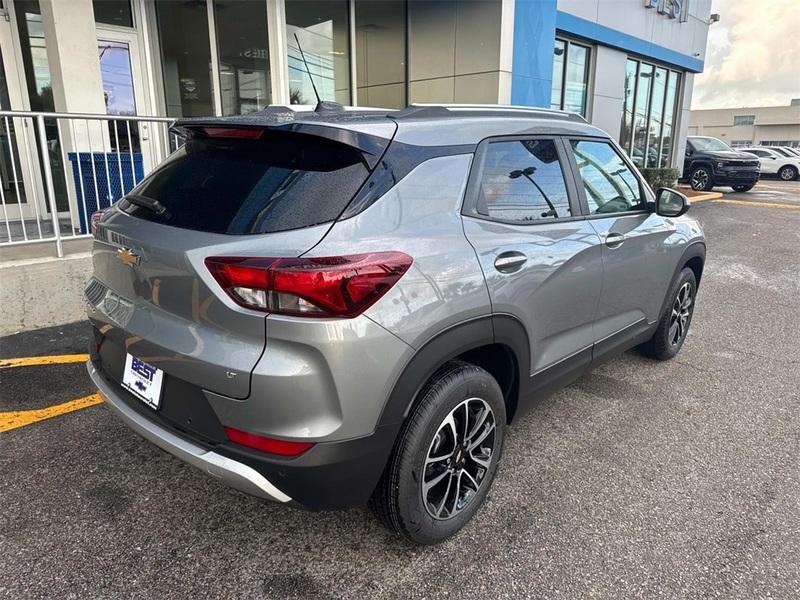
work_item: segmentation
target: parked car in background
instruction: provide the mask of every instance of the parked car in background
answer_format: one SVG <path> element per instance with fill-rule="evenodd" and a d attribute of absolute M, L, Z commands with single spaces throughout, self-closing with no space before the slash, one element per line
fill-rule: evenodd
<path fill-rule="evenodd" d="M 782 146 L 762 146 L 778 153 L 788 157 L 800 157 L 800 151 L 794 148 Z"/>
<path fill-rule="evenodd" d="M 787 181 L 791 181 L 797 178 L 800 171 L 800 157 L 792 156 L 787 156 L 774 150 L 764 147 L 755 147 L 753 148 L 741 148 L 740 150 L 756 156 L 760 162 L 761 174 L 776 175 L 782 180 Z"/>
<path fill-rule="evenodd" d="M 689 330 L 706 254 L 702 227 L 688 215 L 687 197 L 666 187 L 653 192 L 614 140 L 576 115 L 556 111 L 491 107 L 413 106 L 402 111 L 348 110 L 328 104 L 320 112 L 280 106 L 238 117 L 179 120 L 173 129 L 186 143 L 99 219 L 93 249 L 94 272 L 85 294 L 94 334 L 87 369 L 108 405 L 130 427 L 165 450 L 241 490 L 265 499 L 312 509 L 340 509 L 368 502 L 385 526 L 420 544 L 440 542 L 464 526 L 485 500 L 500 460 L 506 429 L 542 396 L 568 383 L 608 357 L 635 346 L 657 361 L 677 356 Z"/>
<path fill-rule="evenodd" d="M 760 163 L 752 154 L 733 149 L 720 140 L 712 137 L 698 136 L 688 136 L 682 175 L 680 181 L 689 183 L 692 189 L 699 191 L 709 191 L 715 186 L 731 186 L 735 191 L 742 192 L 748 191 L 759 181 L 760 171 Z"/>

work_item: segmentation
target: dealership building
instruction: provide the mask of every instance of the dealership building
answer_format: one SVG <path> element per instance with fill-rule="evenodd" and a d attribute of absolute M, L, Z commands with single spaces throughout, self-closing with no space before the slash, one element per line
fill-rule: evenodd
<path fill-rule="evenodd" d="M 1 19 L 3 109 L 93 113 L 156 115 L 171 117 L 238 114 L 260 109 L 269 104 L 312 103 L 314 94 L 298 53 L 298 39 L 322 97 L 346 104 L 395 108 L 416 102 L 517 104 L 576 111 L 617 138 L 639 164 L 653 166 L 676 164 L 684 142 L 694 74 L 703 69 L 711 0 L 105 0 L 1 0 L 5 19 Z"/>
<path fill-rule="evenodd" d="M 786 146 L 800 148 L 800 98 L 790 100 L 790 104 L 782 106 L 753 107 L 695 110 L 691 111 L 688 131 L 689 135 L 698 135 L 715 137 L 734 147 L 750 147 L 755 145 L 772 146 Z"/>

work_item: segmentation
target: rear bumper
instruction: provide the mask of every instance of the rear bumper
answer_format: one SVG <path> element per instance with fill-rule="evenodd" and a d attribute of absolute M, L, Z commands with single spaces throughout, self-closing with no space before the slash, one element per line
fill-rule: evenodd
<path fill-rule="evenodd" d="M 125 423 L 132 429 L 148 440 L 169 453 L 217 478 L 221 479 L 225 484 L 249 494 L 269 500 L 280 502 L 287 502 L 292 500 L 252 467 L 202 447 L 182 438 L 156 423 L 145 418 L 128 406 L 126 402 L 115 392 L 113 384 L 107 381 L 97 369 L 92 362 L 88 360 L 87 367 L 90 376 L 109 408 Z"/>
<path fill-rule="evenodd" d="M 219 479 L 227 485 L 254 496 L 311 510 L 334 510 L 363 505 L 367 502 L 383 471 L 400 427 L 400 423 L 381 425 L 370 435 L 344 441 L 319 443 L 298 457 L 286 458 L 263 453 L 228 441 L 219 443 L 207 438 L 205 443 L 197 441 L 176 427 L 171 426 L 174 422 L 135 399 L 102 371 L 103 367 L 89 359 L 87 366 L 89 374 L 108 407 L 133 430 L 167 452 Z M 161 404 L 174 401 L 181 405 L 186 399 L 164 397 Z M 196 398 L 193 407 L 197 409 Z"/>

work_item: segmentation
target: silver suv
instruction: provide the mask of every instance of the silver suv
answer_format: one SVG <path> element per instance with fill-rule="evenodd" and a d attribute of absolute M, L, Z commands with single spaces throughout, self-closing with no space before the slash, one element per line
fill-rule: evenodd
<path fill-rule="evenodd" d="M 684 215 L 689 206 L 685 196 L 665 188 L 654 194 L 612 138 L 574 114 L 512 107 L 414 106 L 401 111 L 368 111 L 321 105 L 316 110 L 275 107 L 243 117 L 178 120 L 173 129 L 186 143 L 99 220 L 93 252 L 94 274 L 85 293 L 94 333 L 88 370 L 108 405 L 130 427 L 160 447 L 235 488 L 266 499 L 312 509 L 338 509 L 369 503 L 383 524 L 417 543 L 436 543 L 460 529 L 480 507 L 496 474 L 506 430 L 537 398 L 568 383 L 609 356 L 635 346 L 659 361 L 675 356 L 686 339 L 705 258 L 704 235 L 696 222 Z"/>

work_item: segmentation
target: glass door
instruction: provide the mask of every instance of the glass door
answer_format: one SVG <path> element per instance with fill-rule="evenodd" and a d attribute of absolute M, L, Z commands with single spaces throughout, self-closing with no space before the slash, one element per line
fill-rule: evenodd
<path fill-rule="evenodd" d="M 42 237 L 41 229 L 48 210 L 41 181 L 34 119 L 2 116 L 0 120 L 0 223 L 0 241 L 19 241 Z M 31 110 L 23 70 L 23 62 L 16 34 L 16 19 L 13 4 L 7 0 L 0 0 L 0 84 L 0 110 Z"/>
<path fill-rule="evenodd" d="M 97 41 L 106 112 L 110 116 L 131 116 L 151 114 L 146 96 L 138 37 L 134 31 L 128 32 L 97 26 Z M 134 170 L 146 173 L 153 169 L 165 155 L 165 151 L 160 147 L 162 142 L 168 138 L 165 134 L 166 124 L 117 120 L 108 122 L 107 138 L 109 151 L 113 154 L 112 160 L 117 161 L 117 155 L 126 156 L 125 161 L 130 160 L 141 165 Z"/>

